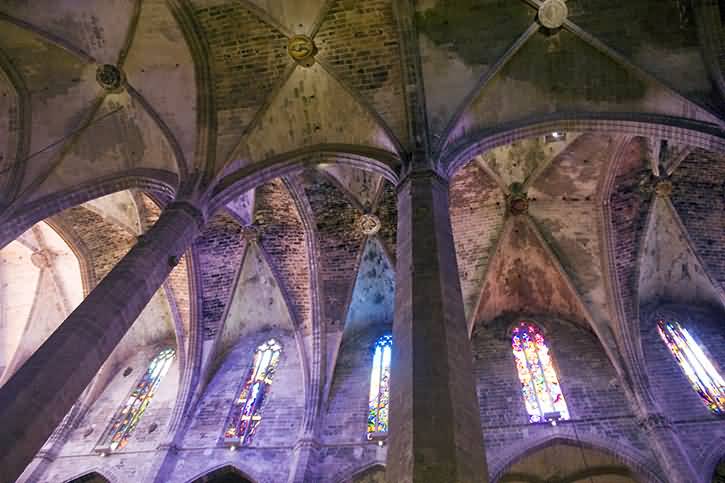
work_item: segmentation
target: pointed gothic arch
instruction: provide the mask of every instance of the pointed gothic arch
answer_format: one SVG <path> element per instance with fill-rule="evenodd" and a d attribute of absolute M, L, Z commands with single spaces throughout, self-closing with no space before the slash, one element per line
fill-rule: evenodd
<path fill-rule="evenodd" d="M 630 445 L 589 434 L 575 434 L 559 428 L 556 433 L 528 439 L 522 443 L 511 447 L 505 453 L 500 463 L 490 468 L 491 483 L 503 483 L 507 481 L 505 477 L 516 464 L 548 448 L 559 446 L 567 446 L 577 451 L 582 450 L 589 450 L 608 457 L 610 461 L 595 468 L 588 469 L 582 465 L 583 472 L 575 471 L 570 476 L 584 475 L 584 481 L 590 476 L 611 474 L 616 475 L 626 474 L 634 481 L 638 483 L 662 483 L 666 481 L 652 468 L 657 468 L 656 463 L 647 455 Z M 565 478 L 561 481 L 574 482 L 579 480 Z"/>
<path fill-rule="evenodd" d="M 111 483 L 111 480 L 110 480 L 98 471 L 91 471 L 73 479 L 67 481 L 67 483 Z"/>
<path fill-rule="evenodd" d="M 252 479 L 243 472 L 231 464 L 228 464 L 208 472 L 189 481 L 191 483 L 255 483 Z"/>

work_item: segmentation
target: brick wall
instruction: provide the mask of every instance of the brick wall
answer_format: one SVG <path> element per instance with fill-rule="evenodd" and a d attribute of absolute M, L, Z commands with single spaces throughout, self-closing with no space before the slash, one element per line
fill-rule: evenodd
<path fill-rule="evenodd" d="M 647 174 L 646 153 L 645 141 L 641 138 L 635 138 L 630 143 L 617 168 L 614 188 L 610 198 L 610 212 L 613 231 L 614 244 L 612 248 L 617 255 L 614 262 L 620 294 L 627 319 L 631 321 L 637 319 L 636 295 L 638 278 L 637 263 L 641 243 L 645 233 L 646 216 L 650 205 L 651 200 L 638 191 L 638 182 Z"/>
<path fill-rule="evenodd" d="M 389 0 L 375 0 L 362 3 L 343 0 L 336 0 L 331 3 L 315 40 L 320 52 L 320 59 L 330 64 L 337 75 L 341 77 L 346 84 L 356 90 L 380 115 L 400 139 L 407 139 L 406 119 L 403 100 L 403 84 L 401 71 L 399 38 L 393 8 L 393 2 Z"/>
<path fill-rule="evenodd" d="M 218 330 L 227 303 L 234 285 L 234 277 L 241 261 L 244 249 L 244 242 L 241 238 L 241 228 L 237 221 L 224 212 L 220 212 L 211 218 L 193 245 L 193 249 L 197 254 L 199 262 L 199 272 L 201 296 L 202 300 L 200 314 L 205 339 L 212 339 Z"/>
<path fill-rule="evenodd" d="M 130 359 L 121 365 L 103 369 L 114 373 L 105 388 L 70 434 L 58 457 L 49 467 L 39 482 L 58 483 L 77 475 L 85 469 L 97 467 L 102 470 L 109 467 L 112 473 L 123 477 L 127 481 L 147 481 L 156 446 L 166 436 L 166 426 L 174 406 L 179 378 L 177 358 L 160 384 L 152 400 L 131 437 L 126 447 L 105 458 L 94 453 L 94 449 L 101 439 L 114 416 L 147 369 L 149 363 L 163 346 L 142 348 Z M 132 368 L 131 372 L 126 376 L 126 368 Z"/>
<path fill-rule="evenodd" d="M 169 480 L 183 482 L 206 469 L 210 470 L 228 462 L 232 463 L 259 482 L 285 482 L 291 463 L 291 450 L 300 428 L 304 409 L 304 389 L 301 364 L 295 339 L 290 332 L 279 330 L 263 330 L 238 342 L 226 355 L 222 363 L 193 410 L 190 425 L 183 438 L 175 465 Z M 232 452 L 223 445 L 223 434 L 230 411 L 251 365 L 254 351 L 258 345 L 273 337 L 281 343 L 283 352 L 266 401 L 262 409 L 262 419 L 251 445 Z"/>
<path fill-rule="evenodd" d="M 686 158 L 672 175 L 673 186 L 672 201 L 697 250 L 710 274 L 725 288 L 725 181 L 725 156 L 697 149 Z"/>
<path fill-rule="evenodd" d="M 300 181 L 309 200 L 318 236 L 319 262 L 319 271 L 321 282 L 321 301 L 324 305 L 325 320 L 335 326 L 334 330 L 341 330 L 342 322 L 345 318 L 345 310 L 354 283 L 358 259 L 365 237 L 356 226 L 356 222 L 361 214 L 330 181 L 319 175 L 309 172 Z"/>
<path fill-rule="evenodd" d="M 674 425 L 696 470 L 702 474 L 713 469 L 703 467 L 705 455 L 719 446 L 725 456 L 725 421 L 711 414 L 698 395 L 662 340 L 657 330 L 658 313 L 664 317 L 671 317 L 679 321 L 701 345 L 717 368 L 725 368 L 725 334 L 722 329 L 722 323 L 725 316 L 722 310 L 716 311 L 694 307 L 667 307 L 662 311 L 648 311 L 642 314 L 641 330 L 645 359 L 652 389 L 655 397 L 665 414 Z"/>
<path fill-rule="evenodd" d="M 489 468 L 492 473 L 523 453 L 528 446 L 544 439 L 559 436 L 568 440 L 596 441 L 612 446 L 624 444 L 649 453 L 617 378 L 616 374 L 596 336 L 589 330 L 571 323 L 542 317 L 533 319 L 545 334 L 571 418 L 571 422 L 561 422 L 556 427 L 546 424 L 529 424 L 511 347 L 508 323 L 500 320 L 475 330 L 472 345 L 480 411 Z"/>
<path fill-rule="evenodd" d="M 295 202 L 281 180 L 276 179 L 257 188 L 256 197 L 255 223 L 259 226 L 261 234 L 260 243 L 265 251 L 273 270 L 278 274 L 278 280 L 283 290 L 290 298 L 293 313 L 297 323 L 301 324 L 307 332 L 311 326 L 310 281 L 307 241 L 307 235 Z"/>

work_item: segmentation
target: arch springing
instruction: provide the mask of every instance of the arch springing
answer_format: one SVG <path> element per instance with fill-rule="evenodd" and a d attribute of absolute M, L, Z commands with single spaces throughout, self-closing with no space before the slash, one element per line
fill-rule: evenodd
<path fill-rule="evenodd" d="M 383 436 L 387 434 L 389 422 L 390 376 L 390 371 L 392 344 L 392 335 L 383 335 L 374 343 L 374 350 L 369 399 L 369 408 L 367 430 L 367 435 L 368 439 L 372 439 L 377 436 Z"/>
<path fill-rule="evenodd" d="M 569 413 L 545 339 L 539 328 L 529 322 L 522 322 L 513 329 L 512 342 L 512 347 L 519 379 L 521 383 L 523 396 L 526 408 L 529 415 L 529 422 L 534 423 L 570 419 Z"/>
<path fill-rule="evenodd" d="M 147 370 L 131 393 L 126 403 L 117 413 L 113 419 L 106 436 L 105 436 L 101 451 L 106 450 L 114 451 L 123 448 L 127 445 L 132 434 L 150 403 L 160 383 L 172 364 L 175 357 L 175 349 L 168 348 L 161 351 L 150 363 Z"/>
<path fill-rule="evenodd" d="M 281 345 L 274 339 L 270 339 L 257 347 L 255 352 L 252 366 L 249 371 L 238 397 L 234 404 L 224 436 L 225 442 L 231 445 L 246 445 L 250 444 L 262 419 L 261 410 L 266 397 L 271 387 L 273 377 L 278 364 L 282 349 Z"/>
<path fill-rule="evenodd" d="M 691 385 L 701 398 L 710 411 L 718 415 L 725 415 L 725 382 L 720 374 L 698 343 L 694 339 L 686 328 L 682 327 L 680 323 L 674 320 L 664 320 L 660 319 L 657 323 L 658 333 L 689 380 Z"/>

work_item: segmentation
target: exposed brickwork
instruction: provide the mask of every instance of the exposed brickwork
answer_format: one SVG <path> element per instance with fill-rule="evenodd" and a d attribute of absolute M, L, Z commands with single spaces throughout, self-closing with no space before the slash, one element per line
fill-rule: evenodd
<path fill-rule="evenodd" d="M 582 322 L 587 320 L 587 316 L 582 309 L 575 289 L 570 286 L 537 232 L 532 220 L 527 216 L 513 216 L 507 220 L 498 248 L 491 260 L 482 291 L 481 302 L 475 315 L 475 321 L 490 321 L 504 313 L 547 313 L 556 314 L 568 320 Z"/>
<path fill-rule="evenodd" d="M 96 276 L 96 280 L 100 281 L 123 257 L 135 243 L 136 239 L 133 235 L 114 224 L 107 222 L 99 215 L 83 207 L 79 206 L 66 210 L 57 216 L 62 218 L 68 227 L 72 229 L 88 250 L 88 255 L 92 261 L 89 265 L 93 266 Z"/>
<path fill-rule="evenodd" d="M 478 386 L 481 421 L 489 466 L 493 472 L 520 451 L 527 441 L 533 442 L 551 435 L 560 435 L 573 441 L 599 439 L 606 441 L 611 445 L 623 442 L 645 453 L 649 452 L 614 371 L 601 345 L 591 332 L 568 323 L 542 317 L 534 320 L 544 331 L 571 418 L 571 422 L 562 422 L 556 427 L 546 424 L 529 424 L 512 351 L 508 324 L 502 320 L 476 328 L 472 341 L 474 357 L 474 371 Z"/>
<path fill-rule="evenodd" d="M 450 188 L 450 202 L 451 222 L 456 243 L 456 252 L 466 315 L 469 317 L 480 296 L 488 264 L 503 224 L 506 205 L 503 193 L 491 178 L 484 174 L 475 161 L 458 171 L 451 181 Z"/>
<path fill-rule="evenodd" d="M 277 179 L 257 188 L 255 221 L 261 232 L 261 245 L 269 258 L 273 269 L 279 276 L 279 283 L 290 298 L 293 312 L 297 322 L 307 331 L 311 329 L 310 275 L 306 234 L 295 202 L 281 180 Z"/>
<path fill-rule="evenodd" d="M 218 132 L 217 153 L 221 164 L 239 141 L 241 135 L 280 80 L 284 71 L 293 62 L 287 53 L 287 37 L 244 7 L 242 3 L 234 1 L 222 1 L 196 11 L 196 15 L 209 45 L 211 67 L 214 72 L 214 89 Z"/>
<path fill-rule="evenodd" d="M 396 250 L 397 216 L 397 198 L 395 188 L 390 182 L 383 181 L 382 191 L 376 212 L 381 222 L 381 228 L 378 236 L 382 239 L 385 246 L 391 255 L 395 256 Z"/>
<path fill-rule="evenodd" d="M 645 235 L 645 223 L 651 200 L 639 191 L 638 186 L 640 181 L 648 172 L 646 157 L 646 144 L 642 138 L 635 138 L 630 143 L 617 168 L 615 183 L 610 199 L 610 212 L 614 241 L 613 251 L 617 254 L 614 261 L 619 292 L 627 319 L 631 321 L 637 320 L 637 313 L 636 300 L 638 277 L 637 262 L 642 239 Z"/>
<path fill-rule="evenodd" d="M 320 51 L 319 55 L 320 59 L 330 64 L 347 85 L 358 91 L 384 119 L 400 139 L 407 139 L 406 117 L 403 99 L 403 85 L 400 62 L 400 49 L 396 24 L 392 6 L 393 2 L 389 0 L 375 0 L 362 3 L 343 0 L 335 0 L 331 4 L 315 40 Z"/>
<path fill-rule="evenodd" d="M 148 481 L 153 452 L 160 441 L 164 438 L 166 425 L 173 410 L 178 384 L 178 364 L 174 364 L 164 378 L 125 448 L 106 459 L 101 460 L 93 451 L 108 428 L 112 418 L 123 404 L 148 367 L 149 363 L 158 352 L 159 347 L 146 347 L 138 350 L 136 354 L 120 366 L 108 369 L 116 371 L 106 387 L 68 437 L 68 442 L 64 445 L 60 456 L 44 474 L 39 483 L 56 483 L 78 475 L 85 468 L 99 467 L 102 474 L 106 468 L 111 469 L 114 475 L 122 476 L 125 481 Z M 127 368 L 131 368 L 131 372 L 125 376 Z"/>
<path fill-rule="evenodd" d="M 251 448 L 278 447 L 291 447 L 292 439 L 288 436 L 297 434 L 303 413 L 304 398 L 299 397 L 300 392 L 304 390 L 302 383 L 302 370 L 297 345 L 292 334 L 287 332 L 262 330 L 249 337 L 243 338 L 227 353 L 222 363 L 205 391 L 204 395 L 195 408 L 182 447 L 197 448 L 221 448 L 228 452 L 223 443 L 223 435 L 232 406 L 253 362 L 254 351 L 260 344 L 273 337 L 282 345 L 282 355 L 263 409 L 263 418 L 252 441 Z"/>
<path fill-rule="evenodd" d="M 706 270 L 725 287 L 725 181 L 725 156 L 713 154 L 698 148 L 684 160 L 672 176 L 673 186 L 672 201 L 695 246 L 697 252 L 705 264 Z"/>
<path fill-rule="evenodd" d="M 198 9 L 195 13 L 209 43 L 212 64 L 215 74 L 215 92 L 217 108 L 222 111 L 238 108 L 258 107 L 278 80 L 286 65 L 291 61 L 287 55 L 287 40 L 284 35 L 263 21 L 238 2 L 229 1 L 205 8 Z"/>
<path fill-rule="evenodd" d="M 327 180 L 308 172 L 301 181 L 312 210 L 318 234 L 319 270 L 321 281 L 321 301 L 324 305 L 325 321 L 333 325 L 330 329 L 341 330 L 346 314 L 347 303 L 355 280 L 358 259 L 365 236 L 356 226 L 356 222 L 361 213 L 352 206 L 341 192 Z"/>
<path fill-rule="evenodd" d="M 655 313 L 649 312 L 642 315 L 641 331 L 647 369 L 653 393 L 663 411 L 674 425 L 693 463 L 704 464 L 703 458 L 712 450 L 713 444 L 721 446 L 725 438 L 725 421 L 712 415 L 690 384 L 687 378 L 660 337 L 656 328 L 657 317 L 649 318 Z M 672 317 L 679 321 L 701 345 L 716 367 L 725 367 L 725 335 L 722 329 L 723 312 L 711 311 L 689 307 L 674 307 L 661 314 L 666 317 Z M 713 469 L 695 466 L 701 475 Z"/>
<path fill-rule="evenodd" d="M 336 361 L 334 377 L 324 415 L 324 425 L 321 431 L 323 441 L 327 444 L 355 444 L 366 446 L 370 444 L 366 439 L 368 407 L 368 399 L 370 388 L 370 376 L 373 362 L 374 342 L 381 336 L 392 331 L 392 323 L 385 325 L 381 324 L 360 332 L 346 332 Z"/>
<path fill-rule="evenodd" d="M 189 278 L 191 267 L 189 266 L 187 256 L 180 257 L 178 265 L 171 271 L 167 282 L 173 293 L 173 299 L 176 306 L 186 333 L 184 335 L 188 337 L 189 333 L 191 317 L 191 307 Z"/>
<path fill-rule="evenodd" d="M 224 212 L 220 212 L 211 218 L 193 245 L 193 249 L 197 254 L 199 262 L 199 274 L 202 303 L 200 312 L 201 322 L 204 332 L 203 337 L 210 340 L 217 332 L 232 290 L 234 285 L 234 278 L 242 257 L 244 249 L 244 242 L 241 237 L 241 227 L 231 216 Z"/>

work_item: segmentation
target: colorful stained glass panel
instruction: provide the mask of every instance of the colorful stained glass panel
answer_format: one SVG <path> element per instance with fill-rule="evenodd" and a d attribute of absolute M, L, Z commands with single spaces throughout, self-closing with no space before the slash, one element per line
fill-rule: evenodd
<path fill-rule="evenodd" d="M 173 362 L 175 355 L 175 350 L 170 348 L 162 351 L 152 360 L 146 372 L 132 392 L 126 403 L 119 411 L 114 418 L 104 441 L 108 441 L 108 448 L 112 451 L 124 448 L 128 443 L 131 436 L 145 411 L 148 407 L 162 379 L 168 371 Z"/>
<path fill-rule="evenodd" d="M 261 412 L 262 406 L 269 392 L 282 350 L 281 345 L 273 338 L 258 347 L 254 354 L 253 364 L 248 373 L 231 413 L 224 436 L 226 442 L 243 445 L 250 444 L 257 430 L 262 418 Z"/>
<path fill-rule="evenodd" d="M 530 422 L 534 423 L 555 420 L 566 420 L 570 418 L 568 410 L 543 334 L 535 325 L 523 322 L 513 329 L 512 347 L 517 370 L 521 384 L 524 401 Z"/>
<path fill-rule="evenodd" d="M 376 434 L 387 433 L 389 421 L 390 375 L 390 371 L 392 344 L 392 335 L 384 335 L 377 340 L 374 347 L 373 364 L 371 375 L 371 383 L 369 397 L 369 408 L 367 429 L 368 439 Z"/>
<path fill-rule="evenodd" d="M 715 414 L 721 415 L 725 414 L 725 382 L 718 371 L 699 345 L 693 338 L 686 328 L 682 327 L 677 321 L 669 321 L 659 320 L 657 325 L 660 336 L 667 346 L 694 388 L 708 408 Z"/>

